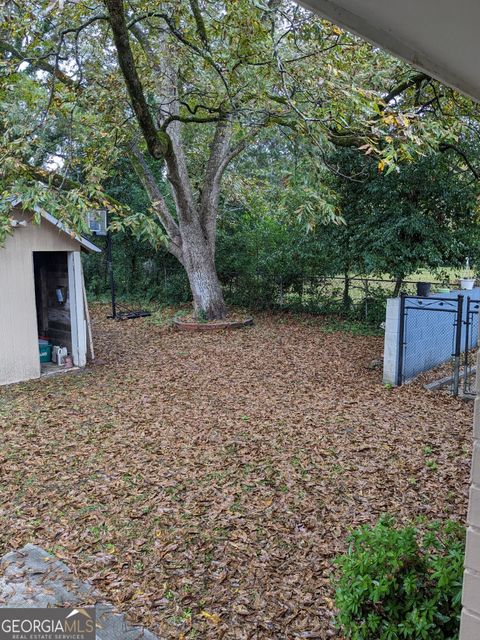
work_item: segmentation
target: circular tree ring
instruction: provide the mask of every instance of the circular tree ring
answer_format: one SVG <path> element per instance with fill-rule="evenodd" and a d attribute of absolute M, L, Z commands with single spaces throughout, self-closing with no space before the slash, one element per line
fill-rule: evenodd
<path fill-rule="evenodd" d="M 240 321 L 236 320 L 229 321 L 227 320 L 221 321 L 207 322 L 191 321 L 193 320 L 186 321 L 176 318 L 173 321 L 174 328 L 179 331 L 200 332 L 209 332 L 228 329 L 239 329 L 253 325 L 253 318 L 250 317 Z"/>

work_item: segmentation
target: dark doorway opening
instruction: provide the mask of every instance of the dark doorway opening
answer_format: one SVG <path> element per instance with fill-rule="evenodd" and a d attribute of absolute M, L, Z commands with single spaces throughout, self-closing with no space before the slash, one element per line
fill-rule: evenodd
<path fill-rule="evenodd" d="M 50 344 L 68 348 L 68 353 L 72 353 L 71 316 L 70 301 L 68 281 L 68 269 L 67 252 L 33 252 L 37 323 L 39 339 L 47 340 Z M 47 363 L 43 363 L 42 370 L 44 368 Z"/>

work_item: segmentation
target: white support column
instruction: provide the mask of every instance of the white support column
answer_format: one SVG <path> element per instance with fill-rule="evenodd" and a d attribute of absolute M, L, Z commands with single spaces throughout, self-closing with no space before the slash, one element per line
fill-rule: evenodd
<path fill-rule="evenodd" d="M 480 395 L 478 395 L 475 402 L 474 425 L 474 439 L 469 506 L 467 519 L 468 525 L 462 600 L 463 606 L 460 631 L 460 640 L 480 640 L 480 634 Z M 477 357 L 477 394 L 480 394 L 480 354 Z"/>
<path fill-rule="evenodd" d="M 397 297 L 388 299 L 387 304 L 385 329 L 383 379 L 384 383 L 396 385 L 397 381 L 399 353 L 400 311 L 401 298 Z"/>
<path fill-rule="evenodd" d="M 68 252 L 68 275 L 70 302 L 71 318 L 72 348 L 73 365 L 82 367 L 86 365 L 86 358 L 87 342 L 85 312 L 84 308 L 81 260 L 79 251 Z"/>

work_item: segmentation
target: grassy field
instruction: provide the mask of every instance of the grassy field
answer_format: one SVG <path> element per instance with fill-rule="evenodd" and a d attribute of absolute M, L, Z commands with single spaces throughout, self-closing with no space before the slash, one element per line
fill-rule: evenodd
<path fill-rule="evenodd" d="M 450 268 L 448 269 L 444 269 L 439 273 L 433 273 L 428 270 L 422 270 L 408 276 L 407 280 L 430 282 L 448 282 L 454 285 L 460 278 L 464 277 L 464 269 L 458 268 Z"/>

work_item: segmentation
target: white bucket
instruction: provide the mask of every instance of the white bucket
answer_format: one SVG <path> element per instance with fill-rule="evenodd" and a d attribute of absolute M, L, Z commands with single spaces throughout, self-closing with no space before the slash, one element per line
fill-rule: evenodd
<path fill-rule="evenodd" d="M 465 278 L 460 280 L 460 284 L 462 289 L 465 290 L 472 290 L 474 287 L 475 283 L 475 279 L 474 279 Z"/>

